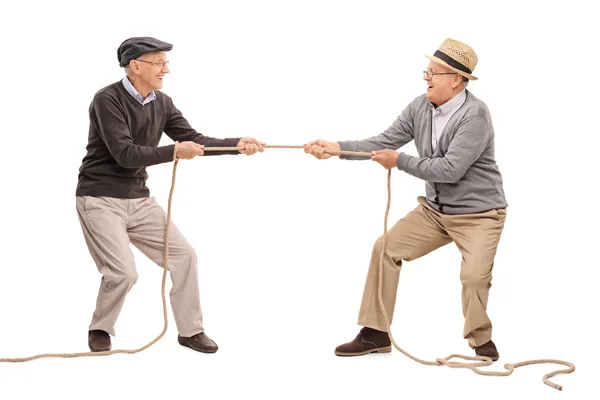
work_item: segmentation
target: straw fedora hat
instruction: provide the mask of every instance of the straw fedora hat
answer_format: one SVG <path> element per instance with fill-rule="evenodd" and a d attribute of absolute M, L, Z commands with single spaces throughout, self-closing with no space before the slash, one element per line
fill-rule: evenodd
<path fill-rule="evenodd" d="M 457 73 L 471 80 L 477 80 L 478 78 L 472 75 L 474 69 L 478 61 L 478 57 L 471 47 L 459 41 L 447 38 L 435 52 L 433 56 L 425 55 L 428 59 L 445 66 Z"/>

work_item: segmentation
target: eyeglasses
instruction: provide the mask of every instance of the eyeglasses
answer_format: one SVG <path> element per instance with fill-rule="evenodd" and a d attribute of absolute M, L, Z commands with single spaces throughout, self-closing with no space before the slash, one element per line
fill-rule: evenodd
<path fill-rule="evenodd" d="M 435 75 L 439 75 L 454 74 L 458 74 L 454 72 L 446 72 L 438 73 L 440 72 L 423 71 L 423 77 L 426 79 L 430 79 Z"/>
<path fill-rule="evenodd" d="M 148 63 L 158 67 L 162 69 L 169 65 L 169 61 L 159 62 L 152 62 L 144 60 L 138 59 L 135 60 L 138 61 Z"/>

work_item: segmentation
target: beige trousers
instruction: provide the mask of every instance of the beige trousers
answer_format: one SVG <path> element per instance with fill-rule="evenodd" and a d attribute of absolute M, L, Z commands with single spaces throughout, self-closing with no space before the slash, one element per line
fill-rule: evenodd
<path fill-rule="evenodd" d="M 114 336 L 116 322 L 128 293 L 136 281 L 138 276 L 132 251 L 129 246 L 130 242 L 145 255 L 160 267 L 164 267 L 164 236 L 166 225 L 166 214 L 153 197 L 137 199 L 121 199 L 105 197 L 78 196 L 76 200 L 76 207 L 86 243 L 99 271 L 102 275 L 95 311 L 92 316 L 90 330 L 103 330 Z M 196 252 L 171 221 L 169 235 L 169 270 L 172 283 L 170 294 L 170 301 L 179 334 L 187 337 L 203 332 L 202 317 L 199 295 Z"/>
<path fill-rule="evenodd" d="M 462 255 L 460 277 L 462 284 L 462 309 L 465 320 L 463 334 L 472 348 L 491 340 L 492 324 L 486 312 L 494 259 L 506 217 L 506 209 L 500 209 L 476 214 L 450 215 L 442 214 L 431 208 L 424 197 L 418 197 L 420 205 L 400 220 L 388 231 L 386 251 L 384 255 L 382 295 L 384 305 L 391 324 L 395 305 L 397 289 L 402 261 L 411 261 L 454 241 Z M 358 324 L 383 331 L 387 331 L 378 299 L 379 264 L 382 241 L 382 236 L 375 243 L 365 285 L 361 307 L 359 313 Z"/>

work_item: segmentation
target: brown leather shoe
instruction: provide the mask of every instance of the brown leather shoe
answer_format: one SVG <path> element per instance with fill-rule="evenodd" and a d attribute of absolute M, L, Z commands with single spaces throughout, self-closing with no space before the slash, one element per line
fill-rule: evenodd
<path fill-rule="evenodd" d="M 363 327 L 353 341 L 338 346 L 335 350 L 335 354 L 339 356 L 358 356 L 373 353 L 387 353 L 391 352 L 391 342 L 389 338 L 388 333 L 366 327 Z"/>
<path fill-rule="evenodd" d="M 185 346 L 197 351 L 205 353 L 215 353 L 218 349 L 217 344 L 211 339 L 203 332 L 190 337 L 183 337 L 178 334 L 178 342 L 183 346 Z"/>
<path fill-rule="evenodd" d="M 106 332 L 102 330 L 92 330 L 88 332 L 88 344 L 91 351 L 94 352 L 109 351 L 111 348 L 111 342 L 110 335 Z"/>
<path fill-rule="evenodd" d="M 489 357 L 493 361 L 497 361 L 499 358 L 499 354 L 495 345 L 492 340 L 489 341 L 480 346 L 474 347 L 475 351 L 475 353 L 479 356 Z"/>

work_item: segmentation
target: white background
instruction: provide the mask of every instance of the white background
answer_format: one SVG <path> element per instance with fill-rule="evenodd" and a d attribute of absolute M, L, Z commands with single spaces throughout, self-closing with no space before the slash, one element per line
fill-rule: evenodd
<path fill-rule="evenodd" d="M 473 46 L 480 58 L 470 90 L 490 107 L 496 134 L 496 153 L 509 203 L 508 216 L 497 256 L 489 307 L 501 360 L 490 369 L 503 371 L 502 364 L 546 357 L 575 362 L 577 372 L 553 378 L 565 387 L 562 394 L 542 384 L 542 376 L 556 368 L 553 364 L 523 367 L 507 378 L 478 376 L 470 371 L 418 365 L 398 352 L 354 358 L 335 357 L 333 349 L 357 335 L 356 320 L 372 245 L 382 231 L 386 171 L 374 162 L 319 161 L 298 150 L 269 150 L 255 156 L 197 158 L 179 163 L 173 219 L 199 253 L 200 288 L 207 332 L 221 347 L 215 355 L 200 354 L 178 345 L 172 318 L 166 337 L 142 354 L 78 359 L 45 359 L 23 364 L 0 364 L 1 398 L 109 399 L 114 398 L 343 398 L 511 398 L 588 398 L 598 391 L 591 372 L 598 371 L 598 176 L 597 157 L 598 31 L 589 1 L 490 3 L 446 1 L 342 2 L 226 1 L 214 2 L 35 2 L 3 4 L 1 13 L 2 57 L 1 129 L 4 144 L 0 163 L 3 213 L 0 273 L 0 357 L 16 357 L 48 352 L 87 351 L 87 329 L 101 279 L 85 245 L 75 210 L 75 184 L 87 141 L 89 103 L 97 90 L 123 77 L 116 58 L 118 44 L 128 37 L 149 35 L 173 43 L 170 73 L 163 88 L 199 132 L 216 137 L 254 136 L 270 144 L 301 144 L 314 139 L 360 139 L 381 133 L 425 86 L 420 76 L 429 55 L 449 36 Z M 392 331 L 398 343 L 413 355 L 430 360 L 453 353 L 472 354 L 462 334 L 459 269 L 461 256 L 453 244 L 403 267 Z M 154 338 L 162 329 L 160 286 L 162 270 L 134 250 L 140 275 L 119 318 L 113 348 L 138 348 Z M 416 206 L 425 184 L 395 169 L 390 225 Z M 166 207 L 172 163 L 149 168 L 151 193 Z M 413 143 L 404 150 L 416 155 Z"/>

